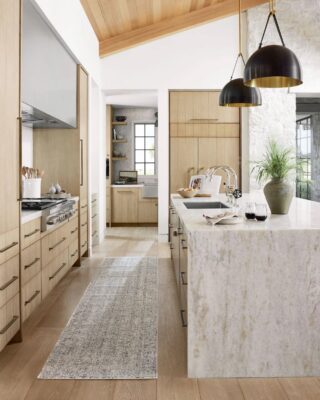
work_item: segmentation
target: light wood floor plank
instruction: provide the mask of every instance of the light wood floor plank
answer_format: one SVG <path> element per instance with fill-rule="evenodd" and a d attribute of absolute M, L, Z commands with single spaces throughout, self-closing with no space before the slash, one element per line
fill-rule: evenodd
<path fill-rule="evenodd" d="M 157 385 L 156 380 L 125 380 L 121 381 L 117 380 L 116 382 L 115 389 L 112 400 L 157 400 L 157 395 L 156 387 Z"/>
<path fill-rule="evenodd" d="M 256 379 L 239 379 L 239 383 L 243 393 L 246 400 L 288 400 L 285 392 L 277 379 Z"/>
<path fill-rule="evenodd" d="M 78 380 L 74 382 L 73 389 L 70 396 L 67 400 L 87 400 L 91 399 L 96 400 L 113 400 L 116 381 L 106 380 Z"/>
<path fill-rule="evenodd" d="M 320 384 L 318 378 L 283 378 L 278 380 L 285 391 L 287 395 L 289 400 L 320 400 Z"/>
<path fill-rule="evenodd" d="M 74 384 L 75 384 L 73 380 L 69 380 L 59 381 L 58 385 L 57 382 L 52 380 L 48 381 L 49 380 L 36 380 L 32 385 L 25 398 L 25 400 L 69 400 Z"/>
<path fill-rule="evenodd" d="M 239 382 L 235 379 L 198 379 L 198 383 L 201 400 L 244 400 L 243 394 L 240 387 Z"/>

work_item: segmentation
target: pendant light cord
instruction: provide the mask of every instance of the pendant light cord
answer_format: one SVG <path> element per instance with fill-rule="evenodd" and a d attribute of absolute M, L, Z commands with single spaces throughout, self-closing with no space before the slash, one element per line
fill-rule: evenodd
<path fill-rule="evenodd" d="M 238 20 L 239 38 L 239 52 L 235 62 L 233 70 L 231 76 L 230 80 L 232 80 L 239 58 L 241 58 L 244 66 L 245 66 L 245 63 L 244 58 L 242 52 L 242 33 L 241 14 L 241 0 L 238 0 Z"/>
<path fill-rule="evenodd" d="M 270 10 L 265 27 L 263 33 L 259 46 L 259 49 L 261 49 L 265 35 L 269 22 L 271 17 L 273 17 L 274 22 L 276 26 L 281 42 L 284 47 L 286 47 L 280 29 L 276 16 L 276 12 L 274 8 L 274 5 L 273 0 L 270 0 L 269 5 Z"/>

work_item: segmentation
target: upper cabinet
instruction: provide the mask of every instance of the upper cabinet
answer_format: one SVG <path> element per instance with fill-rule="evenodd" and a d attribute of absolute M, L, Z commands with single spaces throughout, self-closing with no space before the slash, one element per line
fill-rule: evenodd
<path fill-rule="evenodd" d="M 53 31 L 38 12 L 30 0 L 23 0 L 22 49 L 21 80 L 21 99 L 25 106 L 23 117 L 25 121 L 30 120 L 34 127 L 66 127 L 76 127 L 77 123 L 77 64 L 64 47 Z"/>
<path fill-rule="evenodd" d="M 218 124 L 235 123 L 235 124 L 239 123 L 239 111 L 237 107 L 233 109 L 221 107 L 219 105 L 219 99 L 220 91 L 172 91 L 170 94 L 170 122 L 173 123 L 195 124 L 210 123 Z"/>

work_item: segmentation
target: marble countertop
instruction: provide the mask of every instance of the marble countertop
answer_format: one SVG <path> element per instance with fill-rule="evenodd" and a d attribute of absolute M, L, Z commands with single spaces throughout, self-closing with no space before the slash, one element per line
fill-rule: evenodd
<path fill-rule="evenodd" d="M 208 225 L 203 217 L 204 213 L 209 216 L 221 213 L 222 209 L 187 209 L 183 202 L 205 202 L 220 201 L 226 204 L 226 198 L 225 194 L 221 194 L 217 197 L 213 198 L 199 198 L 185 199 L 174 193 L 171 197 L 172 202 L 187 231 L 189 232 L 206 231 L 210 232 L 215 231 L 259 231 L 282 230 L 297 230 L 320 229 L 320 203 L 297 198 L 293 199 L 288 215 L 271 215 L 270 212 L 266 221 L 262 222 L 254 220 L 249 221 L 244 218 L 244 222 L 236 225 L 216 225 L 212 226 Z M 244 216 L 245 203 L 250 202 L 263 203 L 267 204 L 264 196 L 262 192 L 254 192 L 256 193 L 244 194 L 242 198 L 238 200 L 239 208 L 239 214 Z"/>

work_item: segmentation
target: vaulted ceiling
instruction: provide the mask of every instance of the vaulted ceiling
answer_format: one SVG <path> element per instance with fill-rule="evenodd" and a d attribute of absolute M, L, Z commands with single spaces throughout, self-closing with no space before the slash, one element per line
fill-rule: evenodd
<path fill-rule="evenodd" d="M 238 9 L 238 0 L 81 0 L 82 5 L 88 17 L 99 40 L 100 46 L 100 56 L 102 57 L 169 34 L 237 13 Z M 242 9 L 244 10 L 268 2 L 268 0 L 242 0 Z"/>

